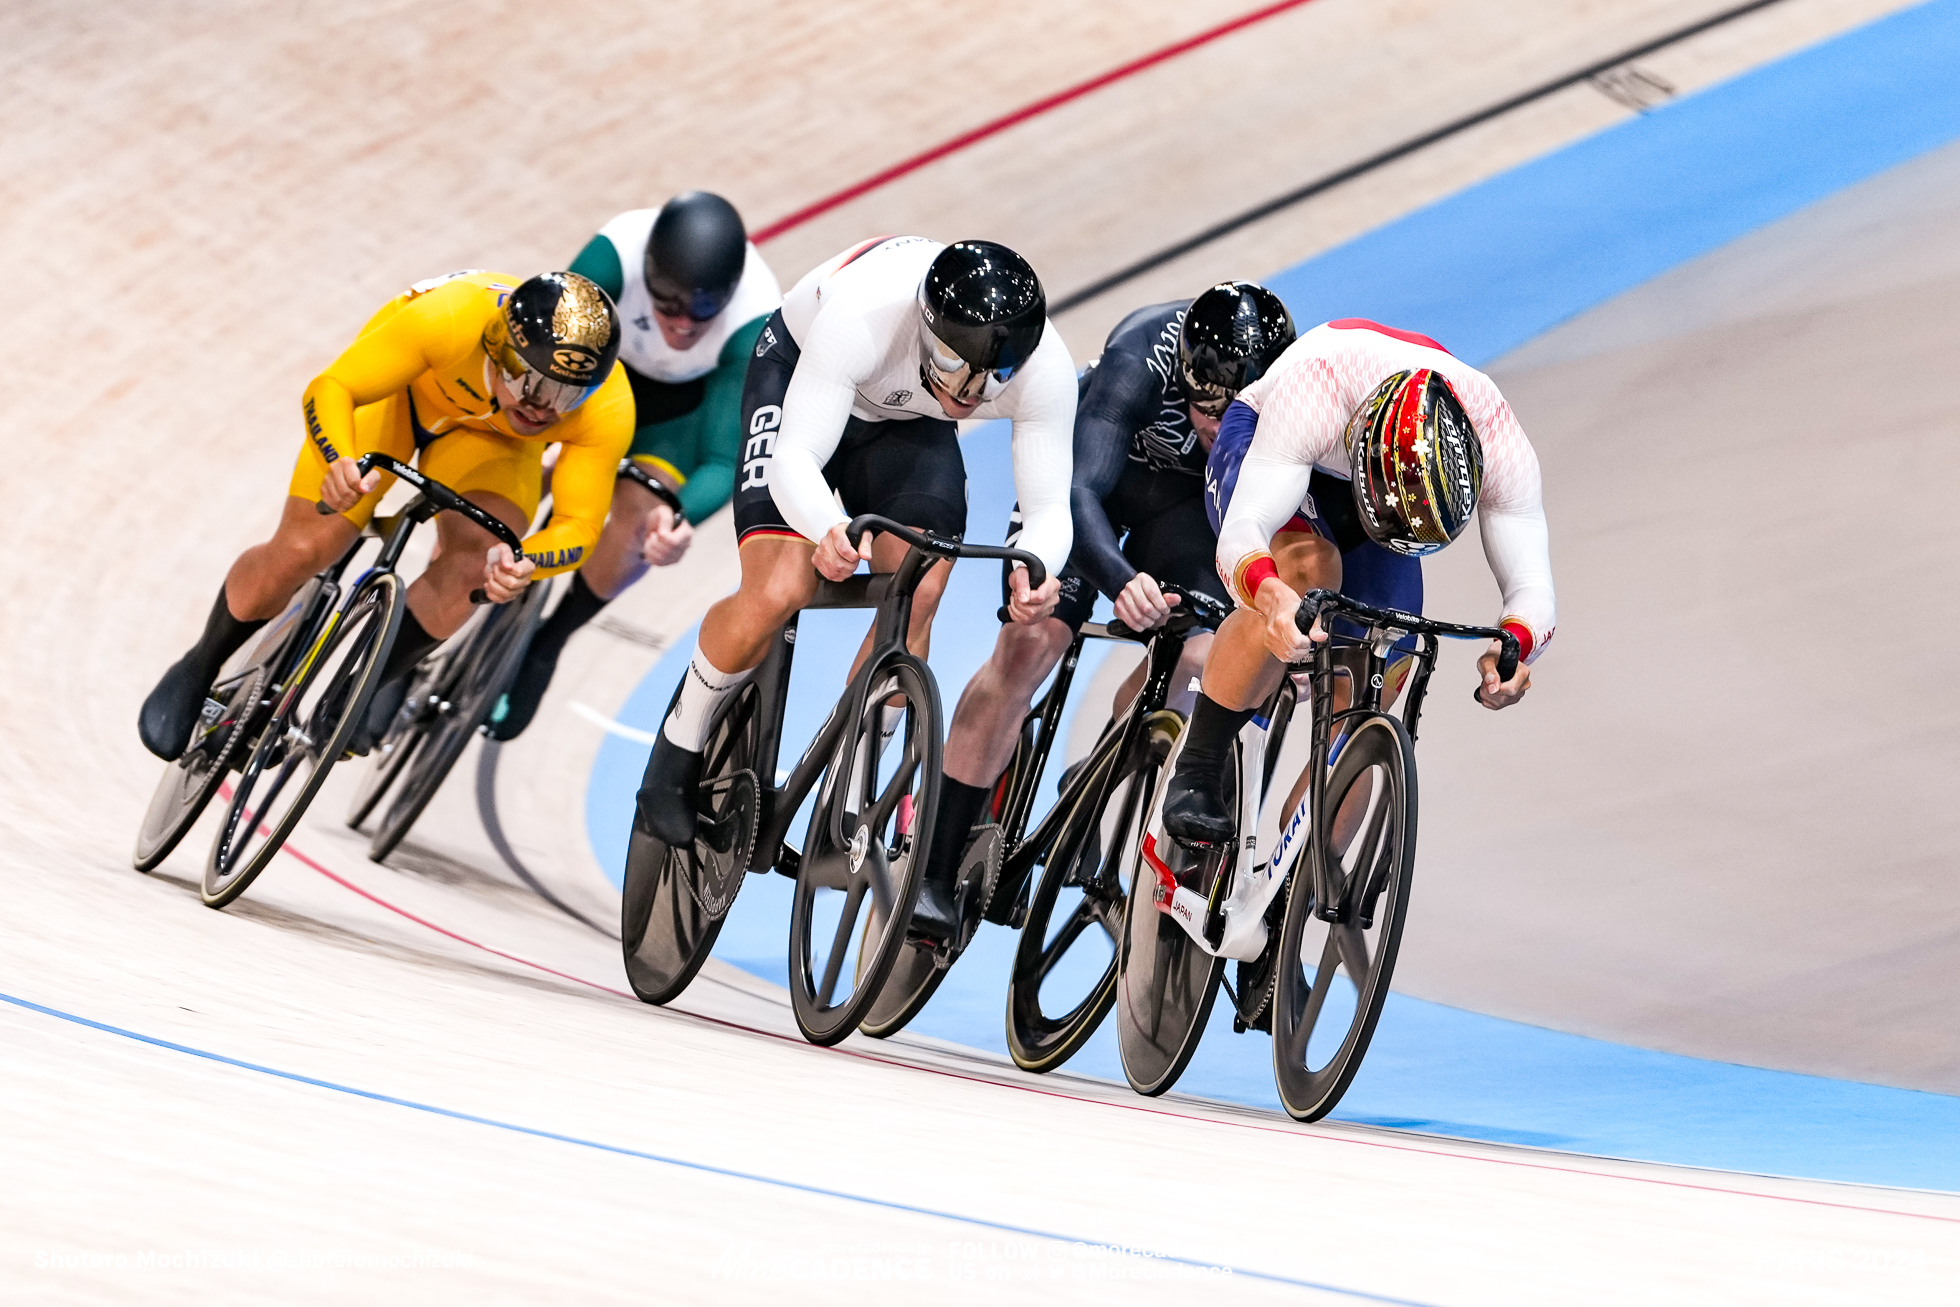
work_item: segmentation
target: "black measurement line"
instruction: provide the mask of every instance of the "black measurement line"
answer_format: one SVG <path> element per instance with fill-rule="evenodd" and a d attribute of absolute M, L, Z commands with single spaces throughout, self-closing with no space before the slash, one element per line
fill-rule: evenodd
<path fill-rule="evenodd" d="M 1250 208 L 1130 264 L 1062 297 L 1049 308 L 1052 315 L 1067 312 L 1171 261 L 1274 214 L 1462 132 L 1599 75 L 1618 66 L 1773 5 L 1782 0 L 1753 0 L 1713 15 L 1460 118 Z"/>

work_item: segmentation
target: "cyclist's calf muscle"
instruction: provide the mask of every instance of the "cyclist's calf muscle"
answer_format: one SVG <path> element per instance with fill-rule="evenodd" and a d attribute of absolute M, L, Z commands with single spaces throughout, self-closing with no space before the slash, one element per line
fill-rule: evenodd
<path fill-rule="evenodd" d="M 1010 762 L 1031 697 L 1064 655 L 1074 635 L 1065 623 L 1052 618 L 1031 624 L 1011 623 L 1002 626 L 994 652 L 966 686 L 956 708 L 944 753 L 944 774 L 966 785 L 990 786 Z"/>
<path fill-rule="evenodd" d="M 444 512 L 436 518 L 437 545 L 428 567 L 407 589 L 406 605 L 429 634 L 444 639 L 461 627 L 473 611 L 470 593 L 484 584 L 486 554 L 497 542 L 487 531 L 459 515 Z M 529 523 L 517 505 L 499 495 L 478 491 L 463 496 L 496 517 L 520 535 Z"/>

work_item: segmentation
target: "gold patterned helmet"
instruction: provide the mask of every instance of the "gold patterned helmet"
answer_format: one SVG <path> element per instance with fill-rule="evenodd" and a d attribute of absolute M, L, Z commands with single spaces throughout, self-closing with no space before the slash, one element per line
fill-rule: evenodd
<path fill-rule="evenodd" d="M 1402 555 L 1419 556 L 1435 552 L 1453 541 L 1465 528 L 1482 492 L 1483 459 L 1479 437 L 1451 384 L 1434 369 L 1403 370 L 1385 379 L 1353 413 L 1345 433 L 1353 493 L 1364 530 L 1373 542 Z"/>
<path fill-rule="evenodd" d="M 549 407 L 562 414 L 573 410 L 609 376 L 619 353 L 620 332 L 616 309 L 607 294 L 588 278 L 570 272 L 551 272 L 528 279 L 516 288 L 484 329 L 483 345 L 487 356 L 503 375 L 506 384 L 526 406 Z"/>

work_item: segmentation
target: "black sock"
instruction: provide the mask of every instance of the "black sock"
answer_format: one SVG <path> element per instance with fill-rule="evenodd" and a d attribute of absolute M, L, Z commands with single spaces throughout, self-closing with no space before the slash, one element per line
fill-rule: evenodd
<path fill-rule="evenodd" d="M 957 861 L 964 850 L 970 829 L 978 818 L 993 787 L 964 784 L 942 774 L 935 823 L 925 873 L 929 879 L 936 874 L 941 881 L 950 881 L 958 873 Z"/>
<path fill-rule="evenodd" d="M 570 587 L 550 617 L 541 625 L 533 639 L 529 657 L 548 656 L 554 660 L 569 637 L 599 613 L 610 601 L 597 595 L 582 573 L 574 573 Z"/>
<path fill-rule="evenodd" d="M 412 669 L 430 650 L 440 643 L 440 638 L 429 634 L 412 612 L 405 608 L 396 640 L 382 669 L 378 684 L 385 685 Z"/>
<path fill-rule="evenodd" d="M 255 633 L 266 624 L 266 619 L 240 620 L 231 614 L 225 589 L 222 585 L 199 641 L 187 655 L 200 670 L 204 683 L 209 683 L 227 658 L 236 651 Z"/>
<path fill-rule="evenodd" d="M 1211 767 L 1228 754 L 1233 739 L 1253 715 L 1253 709 L 1235 710 L 1225 709 L 1201 691 L 1196 701 L 1186 732 L 1186 740 L 1177 770 L 1182 774 L 1199 765 Z"/>

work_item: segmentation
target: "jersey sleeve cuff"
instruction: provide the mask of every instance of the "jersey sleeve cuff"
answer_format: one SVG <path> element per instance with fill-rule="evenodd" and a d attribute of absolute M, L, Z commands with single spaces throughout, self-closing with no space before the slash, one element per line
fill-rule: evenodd
<path fill-rule="evenodd" d="M 1500 624 L 1501 628 L 1511 633 L 1518 641 L 1521 661 L 1528 664 L 1533 661 L 1550 637 L 1541 640 L 1522 619 L 1515 617 L 1505 617 Z"/>
<path fill-rule="evenodd" d="M 1259 553 L 1242 562 L 1236 570 L 1233 587 L 1241 604 L 1252 606 L 1259 588 L 1266 579 L 1277 579 L 1277 570 L 1270 553 Z"/>

